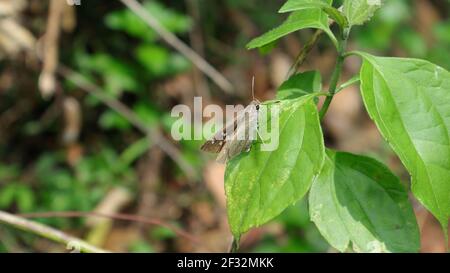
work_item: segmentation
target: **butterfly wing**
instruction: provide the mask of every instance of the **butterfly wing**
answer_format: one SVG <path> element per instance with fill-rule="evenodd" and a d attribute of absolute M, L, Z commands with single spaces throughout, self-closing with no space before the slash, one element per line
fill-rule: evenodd
<path fill-rule="evenodd" d="M 221 163 L 225 163 L 232 158 L 241 153 L 248 150 L 252 144 L 253 140 L 233 140 L 226 142 L 224 146 L 220 152 L 219 153 L 216 159 L 216 162 Z"/>
<path fill-rule="evenodd" d="M 256 137 L 257 124 L 258 120 L 258 113 L 256 109 L 256 111 L 246 111 L 240 123 L 238 123 L 236 128 L 235 133 L 230 140 L 227 140 L 216 159 L 216 161 L 220 163 L 224 163 L 228 160 L 245 151 L 249 151 L 252 144 Z"/>
<path fill-rule="evenodd" d="M 214 153 L 219 153 L 216 161 L 220 163 L 224 163 L 229 159 L 244 151 L 249 149 L 255 137 L 251 134 L 256 134 L 259 104 L 259 101 L 252 101 L 243 111 L 239 112 L 235 119 L 227 123 L 223 129 L 219 131 L 209 140 L 202 145 L 201 150 Z"/>
<path fill-rule="evenodd" d="M 237 124 L 237 118 L 228 123 L 225 127 L 216 133 L 211 139 L 207 141 L 202 145 L 201 150 L 208 152 L 215 153 L 219 153 L 223 148 L 227 138 L 227 132 L 229 133 L 235 131 Z"/>
<path fill-rule="evenodd" d="M 238 124 L 240 124 L 245 116 L 245 114 L 249 112 L 252 106 L 253 107 L 253 102 L 243 110 L 237 114 L 237 115 L 234 119 L 230 121 L 209 140 L 202 145 L 201 150 L 208 152 L 215 153 L 219 153 L 223 148 L 226 142 L 227 141 L 232 138 L 233 135 L 236 131 Z"/>
<path fill-rule="evenodd" d="M 208 152 L 214 153 L 218 153 L 223 149 L 225 142 L 224 140 L 209 140 L 203 144 L 201 148 L 201 150 Z"/>

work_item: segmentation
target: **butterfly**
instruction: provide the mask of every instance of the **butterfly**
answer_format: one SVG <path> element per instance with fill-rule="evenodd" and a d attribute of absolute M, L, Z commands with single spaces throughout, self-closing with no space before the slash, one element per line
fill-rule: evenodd
<path fill-rule="evenodd" d="M 256 137 L 258 126 L 258 119 L 260 106 L 260 102 L 256 99 L 252 99 L 254 100 L 245 108 L 240 112 L 237 115 L 234 119 L 225 125 L 223 129 L 219 130 L 211 139 L 205 142 L 201 148 L 201 150 L 218 154 L 216 161 L 220 163 L 225 163 L 232 158 L 244 151 L 250 151 L 251 146 Z M 253 94 L 254 79 L 252 85 L 252 92 Z"/>

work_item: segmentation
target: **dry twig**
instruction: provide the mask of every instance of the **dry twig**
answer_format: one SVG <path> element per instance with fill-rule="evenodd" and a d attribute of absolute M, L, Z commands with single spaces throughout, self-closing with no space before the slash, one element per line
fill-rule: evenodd
<path fill-rule="evenodd" d="M 201 21 L 199 9 L 199 5 L 198 0 L 185 0 L 186 4 L 189 14 L 193 18 L 194 22 L 194 26 L 191 30 L 189 34 L 190 39 L 190 43 L 193 49 L 202 57 L 204 57 L 204 44 L 202 32 L 200 27 L 201 25 Z M 204 100 L 209 101 L 210 99 L 210 91 L 207 82 L 206 78 L 197 67 L 194 67 L 192 73 L 194 85 L 197 90 L 197 94 L 203 97 Z"/>
<path fill-rule="evenodd" d="M 166 29 L 154 16 L 147 11 L 145 9 L 138 1 L 134 0 L 119 0 L 144 21 L 149 26 L 156 31 L 165 42 L 174 48 L 182 54 L 188 59 L 204 73 L 224 91 L 227 93 L 232 93 L 234 89 L 233 85 L 221 74 L 211 65 L 198 54 L 173 34 Z"/>
<path fill-rule="evenodd" d="M 34 213 L 20 214 L 21 217 L 30 218 L 53 218 L 58 217 L 69 218 L 92 217 L 100 217 L 127 221 L 138 222 L 146 224 L 161 226 L 171 230 L 177 235 L 197 244 L 201 244 L 201 242 L 195 237 L 191 235 L 187 232 L 160 219 L 153 218 L 151 219 L 143 217 L 136 215 L 122 214 L 118 213 L 112 214 L 108 214 L 96 212 L 67 211 L 62 212 L 50 212 Z"/>
<path fill-rule="evenodd" d="M 44 38 L 42 52 L 43 70 L 39 78 L 39 88 L 43 97 L 46 98 L 50 97 L 54 94 L 56 87 L 55 73 L 58 65 L 59 54 L 59 50 L 58 46 L 61 28 L 62 16 L 66 2 L 59 0 L 51 0 L 50 3 L 49 13 L 46 32 Z"/>
<path fill-rule="evenodd" d="M 68 247 L 73 247 L 82 252 L 95 253 L 105 253 L 109 251 L 98 248 L 89 244 L 84 241 L 72 236 L 66 234 L 60 231 L 44 225 L 39 223 L 34 222 L 12 214 L 6 212 L 0 211 L 0 222 L 10 225 L 29 232 L 33 233 L 51 240 L 57 242 L 65 244 Z"/>

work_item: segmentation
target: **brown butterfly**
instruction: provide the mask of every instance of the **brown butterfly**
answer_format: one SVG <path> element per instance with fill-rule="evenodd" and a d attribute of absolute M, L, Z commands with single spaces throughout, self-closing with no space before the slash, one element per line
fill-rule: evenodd
<path fill-rule="evenodd" d="M 235 119 L 225 125 L 223 129 L 218 131 L 211 139 L 204 143 L 201 150 L 218 154 L 216 161 L 220 163 L 223 163 L 244 151 L 249 151 L 252 144 L 256 137 L 258 126 L 258 118 L 260 103 L 258 100 L 254 99 L 245 109 L 238 113 Z M 253 86 L 252 88 L 252 94 L 253 92 Z M 254 84 L 253 80 L 252 87 Z"/>
<path fill-rule="evenodd" d="M 228 124 L 221 130 L 214 135 L 211 139 L 204 143 L 201 150 L 218 154 L 216 161 L 220 163 L 224 163 L 228 160 L 239 154 L 243 151 L 249 151 L 252 144 L 255 138 L 258 126 L 258 115 L 260 104 L 258 100 L 253 100 L 246 108 L 239 113 L 235 119 Z"/>

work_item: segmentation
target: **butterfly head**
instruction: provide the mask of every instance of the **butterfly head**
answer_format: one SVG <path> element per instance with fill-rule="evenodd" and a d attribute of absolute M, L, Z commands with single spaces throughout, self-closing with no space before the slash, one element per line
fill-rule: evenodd
<path fill-rule="evenodd" d="M 257 111 L 260 109 L 260 104 L 261 104 L 259 100 L 257 99 L 253 99 L 253 101 L 248 105 L 251 105 L 255 107 Z"/>

